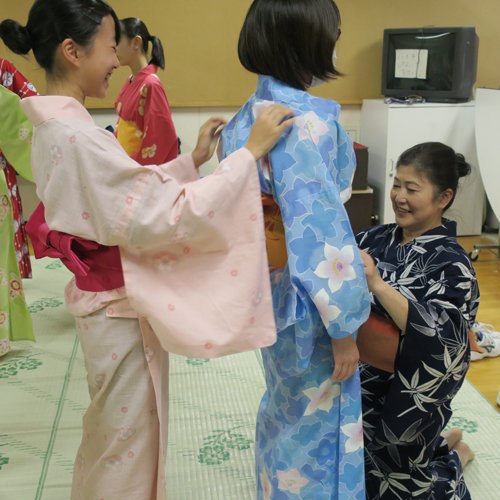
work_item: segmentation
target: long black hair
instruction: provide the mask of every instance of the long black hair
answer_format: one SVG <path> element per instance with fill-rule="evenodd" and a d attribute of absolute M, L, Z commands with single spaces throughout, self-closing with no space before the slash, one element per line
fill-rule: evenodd
<path fill-rule="evenodd" d="M 32 49 L 36 60 L 40 66 L 50 73 L 54 72 L 54 59 L 57 46 L 65 39 L 70 38 L 78 44 L 86 47 L 91 45 L 93 38 L 101 23 L 103 18 L 109 15 L 115 20 L 115 37 L 118 44 L 120 37 L 120 23 L 112 7 L 103 0 L 35 0 L 30 10 L 26 26 L 22 26 L 19 22 L 9 19 L 0 22 L 0 37 L 9 49 L 18 54 L 26 54 Z"/>
<path fill-rule="evenodd" d="M 165 62 L 163 46 L 159 38 L 150 34 L 142 19 L 129 17 L 121 20 L 122 34 L 131 40 L 136 36 L 140 36 L 142 40 L 142 51 L 147 55 L 148 43 L 151 42 L 152 46 L 152 54 L 149 63 L 154 65 L 163 69 L 165 68 Z"/>

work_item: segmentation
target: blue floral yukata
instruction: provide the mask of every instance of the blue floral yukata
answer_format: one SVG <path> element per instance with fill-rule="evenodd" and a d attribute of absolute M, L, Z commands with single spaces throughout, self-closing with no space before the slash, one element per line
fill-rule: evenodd
<path fill-rule="evenodd" d="M 365 448 L 367 498 L 371 500 L 414 499 L 430 500 L 471 499 L 463 478 L 463 472 L 457 453 L 449 450 L 447 444 L 440 435 L 452 415 L 450 404 L 464 381 L 470 358 L 468 331 L 475 317 L 480 299 L 476 277 L 468 256 L 456 240 L 456 222 L 444 220 L 442 225 L 423 234 L 407 244 L 401 245 L 401 229 L 395 224 L 375 227 L 359 235 L 360 248 L 364 249 L 373 257 L 382 278 L 406 297 L 409 303 L 407 326 L 401 336 L 394 375 L 363 364 L 361 370 Z M 371 309 L 380 315 L 388 315 L 375 299 Z"/>
<path fill-rule="evenodd" d="M 288 261 L 285 268 L 272 271 L 273 301 L 278 337 L 275 345 L 262 351 L 267 389 L 258 411 L 256 436 L 257 499 L 286 500 L 365 499 L 359 372 L 343 383 L 332 382 L 333 362 L 330 339 L 353 335 L 368 316 L 370 305 L 362 263 L 344 206 L 351 193 L 351 185 L 355 164 L 352 142 L 338 122 L 339 105 L 333 101 L 317 98 L 266 76 L 260 76 L 256 92 L 223 131 L 223 157 L 245 144 L 256 115 L 269 102 L 280 103 L 295 111 L 295 123 L 259 167 L 262 192 L 271 194 L 280 209 L 284 227 Z"/>

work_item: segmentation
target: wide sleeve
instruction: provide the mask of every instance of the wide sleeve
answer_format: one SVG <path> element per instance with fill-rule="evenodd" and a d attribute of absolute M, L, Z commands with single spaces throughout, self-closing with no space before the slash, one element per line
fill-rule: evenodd
<path fill-rule="evenodd" d="M 39 95 L 35 87 L 17 68 L 13 75 L 13 83 L 12 87 L 13 91 L 17 94 L 22 98 L 34 96 Z"/>
<path fill-rule="evenodd" d="M 128 300 L 139 315 L 147 319 L 165 350 L 195 357 L 211 357 L 271 345 L 275 340 L 276 333 L 273 315 L 259 183 L 255 160 L 249 150 L 241 149 L 228 156 L 210 176 L 194 179 L 195 168 L 190 156 L 183 156 L 160 166 L 140 166 L 129 157 L 109 132 L 90 126 L 86 131 L 81 124 L 73 129 L 65 122 L 48 121 L 37 128 L 33 148 L 38 195 L 45 206 L 47 224 L 52 229 L 110 246 L 119 245 Z"/>
<path fill-rule="evenodd" d="M 9 162 L 15 169 L 18 173 L 28 180 L 33 181 L 31 166 L 31 148 L 32 126 L 19 104 L 19 97 L 15 94 L 0 85 L 0 107 L 2 118 L 0 121 L 0 148 Z"/>
<path fill-rule="evenodd" d="M 64 232 L 110 246 L 116 245 L 131 249 L 152 249 L 162 247 L 165 241 L 186 236 L 194 237 L 203 226 L 210 225 L 210 215 L 236 202 L 245 186 L 245 179 L 256 174 L 255 160 L 248 150 L 240 150 L 223 161 L 215 174 L 199 179 L 190 155 L 185 155 L 160 166 L 140 166 L 127 155 L 111 133 L 93 126 L 86 128 L 71 128 L 66 122 L 48 121 L 37 128 L 33 148 L 37 193 L 44 204 L 47 223 L 51 229 Z"/>
<path fill-rule="evenodd" d="M 166 95 L 160 80 L 156 75 L 151 75 L 140 91 L 141 95 L 139 112 L 143 114 L 144 121 L 142 142 L 138 151 L 131 157 L 141 165 L 158 164 L 164 163 L 177 157 L 178 145 L 178 140 L 169 105 Z"/>
<path fill-rule="evenodd" d="M 390 390 L 391 408 L 384 417 L 384 422 L 396 434 L 404 432 L 404 428 L 396 428 L 402 424 L 398 416 L 416 410 L 431 419 L 435 417 L 435 409 L 444 401 L 451 400 L 460 387 L 469 365 L 470 354 L 468 340 L 468 331 L 475 318 L 479 301 L 479 292 L 475 274 L 469 260 L 463 255 L 449 255 L 446 263 L 437 265 L 435 261 L 425 269 L 427 273 L 424 296 L 418 298 L 412 297 L 412 292 L 404 287 L 400 291 L 409 299 L 409 311 L 406 329 L 402 334 L 400 347 L 395 366 L 396 374 Z M 423 428 L 428 422 L 424 419 L 418 422 Z"/>
<path fill-rule="evenodd" d="M 297 118 L 289 136 L 272 151 L 270 159 L 276 200 L 281 210 L 284 225 L 291 287 L 284 280 L 280 294 L 280 303 L 277 309 L 278 326 L 281 318 L 285 321 L 297 321 L 304 317 L 311 306 L 316 310 L 331 338 L 340 338 L 354 334 L 370 313 L 369 296 L 362 262 L 344 205 L 345 193 L 350 192 L 350 181 L 354 167 L 352 144 L 344 130 L 336 123 L 325 123 L 313 111 Z"/>

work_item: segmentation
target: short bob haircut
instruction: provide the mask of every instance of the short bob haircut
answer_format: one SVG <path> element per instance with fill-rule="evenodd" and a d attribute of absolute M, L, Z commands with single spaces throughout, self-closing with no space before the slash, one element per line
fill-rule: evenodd
<path fill-rule="evenodd" d="M 340 34 L 340 13 L 337 6 L 333 0 L 254 0 L 246 16 L 239 38 L 238 53 L 241 64 L 249 71 L 258 74 L 271 76 L 297 89 L 304 90 L 311 85 L 313 78 L 324 80 L 331 79 L 341 75 L 334 66 L 333 57 L 334 49 Z"/>

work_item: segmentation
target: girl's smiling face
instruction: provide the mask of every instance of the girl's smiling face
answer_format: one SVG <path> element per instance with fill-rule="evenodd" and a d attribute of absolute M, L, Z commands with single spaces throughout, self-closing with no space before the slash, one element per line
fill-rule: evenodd
<path fill-rule="evenodd" d="M 116 52 L 117 45 L 116 40 L 115 24 L 112 17 L 109 15 L 104 17 L 94 37 L 90 46 L 83 48 L 83 55 L 81 59 L 80 74 L 80 86 L 85 96 L 92 97 L 102 98 L 106 96 L 109 85 L 109 81 L 113 72 L 120 64 Z"/>

